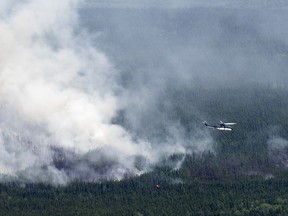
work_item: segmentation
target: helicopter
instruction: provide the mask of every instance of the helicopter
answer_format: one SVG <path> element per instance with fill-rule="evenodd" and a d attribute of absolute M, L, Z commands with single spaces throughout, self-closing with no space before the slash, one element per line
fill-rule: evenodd
<path fill-rule="evenodd" d="M 211 125 L 209 124 L 205 121 L 202 123 L 207 127 L 215 129 L 222 131 L 232 131 L 232 126 L 233 126 L 237 123 L 225 123 L 221 121 L 220 121 L 218 125 Z"/>

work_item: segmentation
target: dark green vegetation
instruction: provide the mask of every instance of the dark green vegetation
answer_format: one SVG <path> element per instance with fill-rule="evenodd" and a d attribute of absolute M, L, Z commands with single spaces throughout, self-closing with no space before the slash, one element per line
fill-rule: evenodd
<path fill-rule="evenodd" d="M 188 88 L 177 92 L 166 92 L 162 96 L 165 102 L 161 104 L 171 120 L 179 121 L 185 129 L 188 139 L 195 127 L 204 127 L 201 121 L 206 120 L 212 123 L 220 120 L 237 122 L 235 129 L 231 132 L 210 131 L 215 141 L 214 149 L 200 154 L 180 155 L 172 155 L 166 162 L 155 168 L 153 172 L 121 181 L 94 183 L 75 182 L 65 187 L 57 187 L 41 184 L 25 184 L 14 183 L 0 184 L 0 215 L 160 215 L 288 215 L 288 173 L 287 169 L 288 159 L 287 155 L 288 142 L 288 104 L 287 89 L 257 86 L 255 87 L 247 87 L 211 90 L 207 89 L 189 90 Z M 175 170 L 170 167 L 172 163 L 183 160 L 182 168 Z M 161 188 L 155 188 L 158 183 Z M 173 101 L 173 106 L 169 103 Z"/>
<path fill-rule="evenodd" d="M 204 183 L 196 182 L 189 184 L 173 184 L 163 183 L 160 189 L 154 188 L 152 175 L 120 182 L 109 182 L 100 184 L 92 183 L 74 183 L 66 187 L 61 187 L 57 188 L 41 184 L 21 186 L 13 184 L 1 185 L 0 210 L 0 215 L 287 215 L 288 209 L 288 180 L 250 180 L 234 182 L 214 182 Z"/>

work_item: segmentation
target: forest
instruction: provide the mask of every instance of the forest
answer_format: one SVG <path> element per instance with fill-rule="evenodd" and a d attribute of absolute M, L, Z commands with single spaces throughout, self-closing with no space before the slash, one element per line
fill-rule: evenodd
<path fill-rule="evenodd" d="M 288 215 L 288 173 L 287 168 L 288 154 L 288 108 L 287 89 L 283 87 L 278 87 L 258 85 L 251 85 L 244 87 L 236 87 L 212 89 L 206 88 L 193 89 L 189 87 L 173 92 L 166 92 L 159 104 L 168 114 L 170 119 L 179 121 L 184 126 L 187 138 L 195 128 L 196 122 L 204 130 L 209 130 L 214 140 L 214 150 L 199 153 L 183 154 L 175 154 L 168 157 L 163 163 L 155 165 L 153 170 L 139 176 L 126 178 L 120 181 L 108 181 L 104 179 L 98 182 L 75 181 L 65 186 L 53 186 L 48 183 L 12 182 L 2 182 L 0 186 L 0 215 L 7 215 L 167 215 Z M 220 120 L 238 122 L 231 132 L 222 132 L 205 128 L 201 121 L 205 118 L 213 123 Z M 181 165 L 178 169 L 171 165 L 181 161 Z M 194 110 L 201 110 L 202 116 L 195 114 Z M 173 106 L 169 106 L 169 100 L 174 101 Z M 123 119 L 119 124 L 127 125 Z"/>

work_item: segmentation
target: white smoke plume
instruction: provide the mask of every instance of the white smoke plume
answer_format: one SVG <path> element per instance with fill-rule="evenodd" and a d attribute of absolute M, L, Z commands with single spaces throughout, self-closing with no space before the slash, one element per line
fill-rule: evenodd
<path fill-rule="evenodd" d="M 51 162 L 52 158 L 49 150 L 50 146 L 72 149 L 77 153 L 81 154 L 100 147 L 109 145 L 116 151 L 123 152 L 127 155 L 133 155 L 138 152 L 128 135 L 120 126 L 109 124 L 117 109 L 117 99 L 113 94 L 113 67 L 103 53 L 89 46 L 88 42 L 81 40 L 85 37 L 76 35 L 77 25 L 77 11 L 78 1 L 54 1 L 30 1 L 10 3 L 3 3 L 7 11 L 2 11 L 0 26 L 1 43 L 0 74 L 0 96 L 2 105 L 1 156 L 1 172 L 7 174 L 15 174 L 15 171 L 22 171 L 38 164 L 42 166 Z M 56 172 L 50 167 L 47 172 Z"/>
<path fill-rule="evenodd" d="M 91 181 L 103 179 L 120 179 L 126 176 L 138 174 L 148 169 L 146 159 L 151 163 L 156 163 L 162 155 L 177 153 L 184 153 L 191 144 L 187 141 L 182 143 L 180 131 L 176 129 L 174 139 L 170 140 L 163 151 L 162 147 L 154 148 L 151 143 L 138 140 L 132 137 L 122 126 L 111 123 L 121 108 L 117 93 L 120 89 L 115 79 L 117 71 L 104 53 L 92 46 L 88 34 L 80 26 L 78 16 L 78 9 L 82 2 L 77 0 L 68 0 L 64 1 L 54 0 L 33 0 L 21 1 L 1 0 L 0 5 L 0 112 L 0 173 L 5 181 L 7 175 L 17 179 L 34 182 L 48 182 L 56 184 L 63 184 L 76 179 Z M 211 140 L 204 143 L 211 148 Z M 197 143 L 202 142 L 195 138 Z"/>
<path fill-rule="evenodd" d="M 288 141 L 285 139 L 277 135 L 272 135 L 268 141 L 268 147 L 269 155 L 271 159 L 277 166 L 288 168 L 288 153 L 287 155 L 288 149 Z"/>
<path fill-rule="evenodd" d="M 274 150 L 278 150 L 282 151 L 286 148 L 288 147 L 288 141 L 280 137 L 277 137 L 275 136 L 271 138 L 268 141 L 268 146 L 269 150 L 274 151 Z"/>

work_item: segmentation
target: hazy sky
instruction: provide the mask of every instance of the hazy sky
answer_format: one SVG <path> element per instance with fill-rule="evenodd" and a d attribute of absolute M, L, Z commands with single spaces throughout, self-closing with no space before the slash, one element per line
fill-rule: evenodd
<path fill-rule="evenodd" d="M 217 7 L 226 8 L 259 8 L 257 9 L 266 8 L 280 8 L 287 7 L 288 5 L 287 1 L 283 0 L 86 0 L 87 4 L 92 7 L 102 7 L 121 8 L 128 7 L 135 8 L 144 7 L 179 8 L 183 8 L 204 7 L 213 8 Z"/>

